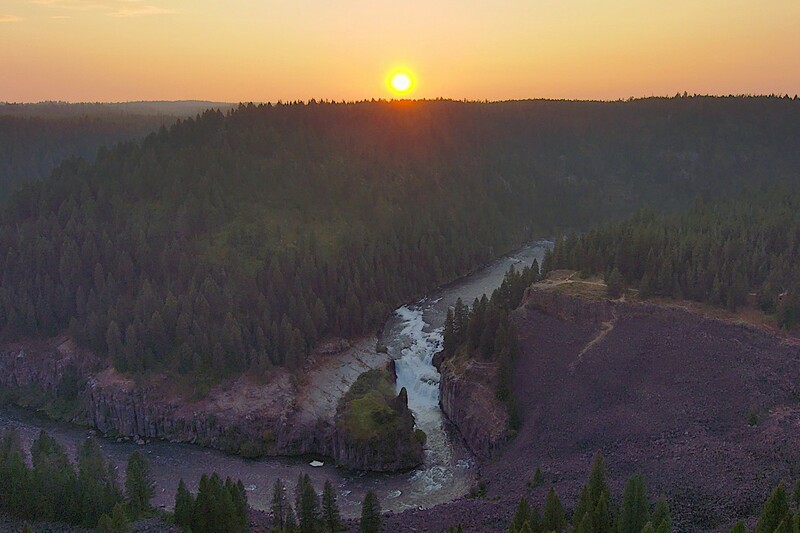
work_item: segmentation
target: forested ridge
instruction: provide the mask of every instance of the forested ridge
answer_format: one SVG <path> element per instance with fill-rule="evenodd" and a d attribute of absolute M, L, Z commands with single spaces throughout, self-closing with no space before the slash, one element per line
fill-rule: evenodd
<path fill-rule="evenodd" d="M 354 337 L 375 330 L 394 307 L 437 285 L 451 280 L 528 238 L 562 228 L 580 228 L 622 216 L 645 204 L 664 212 L 684 206 L 699 193 L 727 193 L 747 186 L 789 179 L 800 165 L 800 103 L 783 98 L 677 98 L 608 103 L 531 101 L 486 104 L 443 101 L 414 102 L 308 103 L 240 107 L 226 114 L 213 110 L 137 141 L 101 150 L 93 165 L 76 159 L 63 163 L 46 182 L 29 185 L 14 195 L 0 224 L 0 330 L 5 340 L 56 335 L 65 331 L 124 371 L 168 370 L 219 376 L 251 369 L 266 372 L 275 365 L 299 368 L 317 341 L 328 336 Z"/>
<path fill-rule="evenodd" d="M 81 157 L 91 161 L 99 148 L 120 141 L 139 138 L 175 121 L 177 117 L 149 115 L 118 115 L 46 116 L 21 116 L 9 114 L 9 106 L 0 106 L 0 204 L 6 200 L 16 188 L 25 183 L 46 178 L 58 164 L 68 157 Z"/>
<path fill-rule="evenodd" d="M 683 214 L 661 217 L 649 210 L 644 210 L 627 220 L 578 236 L 574 235 L 558 240 L 543 264 L 546 269 L 567 268 L 605 275 L 611 286 L 630 286 L 639 290 L 639 297 L 665 296 L 711 303 L 733 311 L 749 302 L 757 304 L 764 312 L 777 315 L 778 326 L 791 328 L 800 322 L 800 193 L 796 186 L 778 186 L 745 193 L 732 199 L 712 201 L 698 200 Z"/>

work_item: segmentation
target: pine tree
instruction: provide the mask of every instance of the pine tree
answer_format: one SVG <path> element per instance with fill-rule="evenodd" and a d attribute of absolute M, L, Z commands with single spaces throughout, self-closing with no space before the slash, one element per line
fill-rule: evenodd
<path fill-rule="evenodd" d="M 0 433 L 0 511 L 24 516 L 32 514 L 35 510 L 33 507 L 35 494 L 32 494 L 32 474 L 26 464 L 18 433 L 13 428 Z"/>
<path fill-rule="evenodd" d="M 336 498 L 336 493 L 330 480 L 326 480 L 323 490 L 322 503 L 322 516 L 326 529 L 331 532 L 337 532 L 343 530 L 343 525 L 339 509 Z"/>
<path fill-rule="evenodd" d="M 625 287 L 625 281 L 618 268 L 615 267 L 610 273 L 606 281 L 608 297 L 614 299 L 619 298 L 623 294 Z"/>
<path fill-rule="evenodd" d="M 581 493 L 578 504 L 573 515 L 573 527 L 576 527 L 583 522 L 585 514 L 591 516 L 598 533 L 604 533 L 611 530 L 611 525 L 606 516 L 607 510 L 607 500 L 605 503 L 606 507 L 602 509 L 599 508 L 601 499 L 607 497 L 608 491 L 605 462 L 601 453 L 597 452 L 594 457 L 588 480 Z M 604 517 L 598 517 L 598 511 L 603 511 Z"/>
<path fill-rule="evenodd" d="M 130 455 L 127 466 L 125 483 L 126 493 L 129 509 L 132 516 L 135 520 L 151 510 L 150 501 L 154 493 L 154 484 L 150 476 L 149 463 L 143 454 L 137 450 Z"/>
<path fill-rule="evenodd" d="M 247 519 L 246 498 L 243 485 L 239 482 L 235 483 L 228 477 L 224 483 L 216 472 L 209 477 L 203 474 L 200 481 L 198 493 L 194 503 L 190 525 L 192 533 L 242 533 L 247 531 Z"/>
<path fill-rule="evenodd" d="M 661 497 L 657 502 L 652 514 L 651 521 L 653 524 L 655 532 L 659 533 L 662 531 L 670 531 L 671 527 L 671 519 L 669 506 L 664 497 Z"/>
<path fill-rule="evenodd" d="M 174 516 L 176 525 L 185 531 L 190 530 L 193 509 L 194 505 L 194 499 L 192 495 L 187 489 L 183 479 L 181 479 L 175 497 Z"/>
<path fill-rule="evenodd" d="M 553 531 L 560 532 L 566 528 L 567 522 L 564 509 L 555 491 L 551 488 L 547 495 L 542 519 L 544 530 L 549 532 Z"/>
<path fill-rule="evenodd" d="M 359 529 L 360 533 L 378 533 L 381 527 L 380 504 L 376 494 L 370 490 L 366 494 L 362 504 L 361 519 L 360 517 Z"/>
<path fill-rule="evenodd" d="M 310 477 L 306 474 L 302 480 L 302 484 L 300 493 L 299 506 L 300 533 L 313 533 L 317 530 L 319 509 L 319 498 L 311 482 Z"/>
<path fill-rule="evenodd" d="M 591 502 L 595 505 L 598 503 L 602 494 L 607 494 L 610 492 L 606 480 L 606 467 L 604 458 L 601 452 L 597 452 L 594 457 L 588 480 L 589 495 Z"/>
<path fill-rule="evenodd" d="M 246 491 L 241 480 L 239 480 L 235 483 L 228 479 L 226 479 L 226 485 L 232 496 L 236 514 L 236 518 L 235 522 L 239 531 L 245 533 L 248 529 L 248 515 L 249 509 L 247 499 Z"/>
<path fill-rule="evenodd" d="M 516 511 L 511 524 L 511 529 L 519 532 L 525 523 L 531 524 L 532 511 L 526 498 L 522 497 L 517 506 Z"/>
<path fill-rule="evenodd" d="M 613 525 L 609 502 L 609 497 L 607 492 L 603 492 L 600 497 L 597 504 L 592 512 L 592 521 L 597 533 L 613 533 Z"/>
<path fill-rule="evenodd" d="M 647 498 L 644 480 L 642 476 L 638 475 L 631 477 L 626 483 L 622 501 L 617 522 L 617 529 L 618 533 L 640 533 L 642 529 L 649 520 L 649 510 L 650 506 Z"/>
<path fill-rule="evenodd" d="M 287 521 L 287 516 L 290 506 L 285 493 L 285 489 L 283 483 L 280 479 L 277 479 L 274 484 L 271 508 L 272 518 L 277 530 L 281 531 L 286 527 Z"/>
<path fill-rule="evenodd" d="M 300 473 L 294 488 L 294 508 L 296 513 L 299 514 L 300 510 L 302 494 L 305 484 L 305 480 L 306 474 Z M 296 518 L 300 518 L 297 515 Z"/>
<path fill-rule="evenodd" d="M 74 523 L 80 523 L 80 513 L 79 496 L 74 489 L 78 479 L 62 445 L 43 430 L 31 446 L 31 457 L 33 465 L 31 495 L 38 495 L 33 504 L 37 518 Z"/>
<path fill-rule="evenodd" d="M 594 526 L 592 522 L 592 518 L 590 513 L 584 513 L 582 518 L 574 529 L 574 533 L 595 533 Z"/>
<path fill-rule="evenodd" d="M 784 484 L 782 481 L 766 501 L 764 505 L 762 513 L 756 527 L 755 533 L 774 533 L 781 523 L 790 519 L 790 513 L 787 495 L 785 489 Z"/>
<path fill-rule="evenodd" d="M 537 532 L 542 530 L 543 525 L 543 521 L 541 512 L 539 506 L 534 506 L 531 512 L 529 521 L 530 525 L 532 531 Z"/>
<path fill-rule="evenodd" d="M 117 502 L 112 511 L 111 517 L 112 529 L 114 533 L 129 533 L 132 528 L 128 517 L 122 504 Z"/>
<path fill-rule="evenodd" d="M 98 444 L 94 439 L 86 439 L 78 451 L 78 493 L 80 500 L 80 519 L 82 524 L 89 526 L 97 523 L 101 515 L 105 513 L 122 499 L 117 485 L 112 464 L 107 468 Z"/>
<path fill-rule="evenodd" d="M 454 354 L 457 348 L 457 340 L 454 327 L 454 314 L 452 309 L 448 308 L 444 326 L 443 339 L 443 349 L 445 356 L 450 356 Z"/>

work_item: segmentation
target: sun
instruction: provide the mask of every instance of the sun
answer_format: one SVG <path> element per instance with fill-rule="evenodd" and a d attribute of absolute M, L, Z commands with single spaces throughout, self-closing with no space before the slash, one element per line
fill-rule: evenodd
<path fill-rule="evenodd" d="M 406 95 L 412 90 L 415 84 L 415 80 L 409 71 L 405 70 L 398 70 L 391 73 L 388 78 L 388 85 L 391 91 L 398 95 Z"/>
<path fill-rule="evenodd" d="M 391 81 L 391 86 L 396 92 L 401 93 L 405 93 L 410 89 L 411 85 L 411 80 L 410 76 L 406 73 L 402 72 L 398 72 L 392 76 Z"/>

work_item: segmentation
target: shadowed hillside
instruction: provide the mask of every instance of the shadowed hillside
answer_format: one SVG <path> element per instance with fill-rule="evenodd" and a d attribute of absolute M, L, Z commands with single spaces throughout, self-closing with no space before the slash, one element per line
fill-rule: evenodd
<path fill-rule="evenodd" d="M 625 214 L 644 204 L 666 211 L 684 205 L 699 192 L 721 193 L 789 177 L 798 166 L 800 136 L 797 101 L 777 98 L 676 98 L 607 103 L 530 101 L 486 104 L 443 101 L 242 106 L 226 114 L 213 110 L 135 142 L 101 150 L 94 165 L 76 161 L 62 164 L 47 183 L 29 186 L 15 195 L 0 227 L 2 283 L 0 329 L 5 339 L 52 336 L 68 330 L 71 336 L 124 371 L 166 370 L 217 377 L 252 369 L 266 374 L 273 365 L 298 368 L 319 340 L 331 336 L 355 337 L 375 330 L 394 307 L 439 284 L 453 279 L 531 236 L 563 227 L 582 227 Z"/>

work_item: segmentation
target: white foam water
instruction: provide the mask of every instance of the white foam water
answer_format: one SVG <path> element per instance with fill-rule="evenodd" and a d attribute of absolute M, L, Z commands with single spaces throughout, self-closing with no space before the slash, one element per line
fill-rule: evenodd
<path fill-rule="evenodd" d="M 429 328 L 424 319 L 423 307 L 418 305 L 413 307 L 403 306 L 396 311 L 396 315 L 401 319 L 402 328 L 399 333 L 402 342 L 401 357 L 395 360 L 395 365 L 397 377 L 397 391 L 405 387 L 408 393 L 410 409 L 415 412 L 431 408 L 438 409 L 440 373 L 432 364 L 433 355 L 441 349 L 443 338 L 443 328 Z"/>
<path fill-rule="evenodd" d="M 498 260 L 458 282 L 445 287 L 419 302 L 399 308 L 387 322 L 381 340 L 387 347 L 396 364 L 398 389 L 406 387 L 416 425 L 427 434 L 424 465 L 408 473 L 368 475 L 362 472 L 344 472 L 328 462 L 316 468 L 309 464 L 308 459 L 270 458 L 253 461 L 190 445 L 154 441 L 144 446 L 103 439 L 99 443 L 107 458 L 117 465 L 123 465 L 132 451 L 137 448 L 148 456 L 157 487 L 153 504 L 169 508 L 174 502 L 174 493 L 180 479 L 184 479 L 194 491 L 201 474 L 213 471 L 242 480 L 248 491 L 248 500 L 255 509 L 269 510 L 273 481 L 282 478 L 290 489 L 298 474 L 308 474 L 317 489 L 330 479 L 338 489 L 341 512 L 348 517 L 358 517 L 366 490 L 375 490 L 386 510 L 400 511 L 404 509 L 429 507 L 463 496 L 475 481 L 474 461 L 460 439 L 451 433 L 449 424 L 439 408 L 439 374 L 432 362 L 434 354 L 441 349 L 443 328 L 447 311 L 460 297 L 466 304 L 498 287 L 509 264 L 524 262 L 529 265 L 533 257 L 541 258 L 548 243 L 540 242 Z M 0 406 L 0 430 L 11 426 L 19 431 L 27 448 L 43 428 L 65 445 L 73 458 L 87 435 L 87 430 L 42 419 L 25 411 Z"/>

